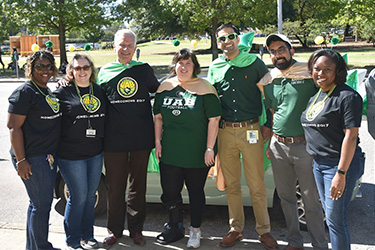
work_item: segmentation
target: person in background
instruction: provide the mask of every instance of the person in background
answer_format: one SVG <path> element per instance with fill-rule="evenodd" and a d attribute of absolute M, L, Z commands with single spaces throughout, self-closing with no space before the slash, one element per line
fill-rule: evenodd
<path fill-rule="evenodd" d="M 185 182 L 188 191 L 190 204 L 190 237 L 187 244 L 187 248 L 196 248 L 200 247 L 201 226 L 205 201 L 204 187 L 209 169 L 215 162 L 215 148 L 221 111 L 221 106 L 215 88 L 207 81 L 197 77 L 200 72 L 200 66 L 194 53 L 189 49 L 184 48 L 176 53 L 172 62 L 171 73 L 176 76 L 163 82 L 157 90 L 154 106 L 155 122 L 155 154 L 160 164 L 160 176 L 163 193 L 161 197 L 162 202 L 169 215 L 169 221 L 164 226 L 163 232 L 157 236 L 157 243 L 168 244 L 183 238 L 185 234 L 183 225 L 182 202 L 181 192 Z"/>
<path fill-rule="evenodd" d="M 1 50 L 1 47 L 0 49 L 0 63 L 1 63 L 3 68 L 3 72 L 5 72 L 5 66 L 2 60 L 2 56 L 4 52 Z"/>
<path fill-rule="evenodd" d="M 149 93 L 154 93 L 158 89 L 159 83 L 155 76 L 152 68 L 146 63 L 132 60 L 136 49 L 136 35 L 130 30 L 123 29 L 115 33 L 114 46 L 117 57 L 117 61 L 104 65 L 101 69 L 98 76 L 98 82 L 106 94 L 108 101 L 106 120 L 106 129 L 104 141 L 104 159 L 106 171 L 106 182 L 108 193 L 107 226 L 109 234 L 104 240 L 104 244 L 111 245 L 115 244 L 118 238 L 123 237 L 124 223 L 126 214 L 130 236 L 135 244 L 143 246 L 146 242 L 142 234 L 146 213 L 146 203 L 145 198 L 148 160 L 151 150 L 155 146 L 154 135 L 154 126 Z M 129 177 L 129 187 L 127 200 L 125 194 Z"/>
<path fill-rule="evenodd" d="M 103 91 L 96 83 L 96 69 L 91 59 L 86 54 L 80 53 L 76 53 L 68 65 L 66 79 L 70 83 L 65 87 L 60 87 L 54 92 L 60 102 L 62 114 L 62 128 L 60 141 L 57 153 L 57 160 L 60 172 L 69 190 L 69 197 L 66 205 L 64 217 L 64 227 L 66 235 L 66 242 L 69 249 L 89 249 L 98 247 L 98 243 L 94 236 L 94 208 L 96 200 L 96 191 L 98 187 L 101 176 L 103 165 L 103 141 L 105 125 L 106 97 Z"/>
<path fill-rule="evenodd" d="M 320 197 L 325 213 L 332 246 L 332 250 L 350 250 L 350 237 L 347 218 L 347 211 L 356 181 L 364 172 L 364 159 L 359 143 L 358 133 L 362 116 L 362 97 L 354 90 L 345 84 L 347 73 L 347 66 L 342 56 L 336 51 L 329 49 L 321 49 L 314 52 L 309 59 L 308 68 L 315 82 L 319 87 L 319 92 L 310 98 L 306 109 L 301 116 L 301 122 L 305 132 L 307 152 L 313 156 L 314 168 L 314 174 Z"/>
<path fill-rule="evenodd" d="M 266 39 L 266 44 L 269 52 L 271 60 L 275 67 L 260 80 L 259 85 L 269 84 L 263 87 L 265 97 L 266 107 L 273 109 L 273 136 L 271 140 L 268 154 L 271 160 L 274 180 L 276 185 L 277 193 L 281 201 L 281 205 L 283 210 L 288 232 L 286 236 L 288 244 L 283 250 L 302 250 L 304 242 L 300 229 L 296 193 L 296 185 L 298 181 L 301 197 L 304 204 L 307 227 L 311 237 L 314 249 L 319 249 L 328 250 L 328 243 L 326 238 L 322 207 L 320 201 L 312 169 L 312 158 L 306 151 L 306 143 L 303 129 L 300 120 L 301 113 L 305 110 L 309 98 L 317 92 L 317 88 L 307 68 L 307 64 L 298 62 L 293 59 L 294 50 L 290 41 L 285 35 L 279 34 L 271 34 Z"/>
<path fill-rule="evenodd" d="M 218 137 L 218 149 L 222 172 L 227 186 L 226 193 L 228 204 L 230 229 L 227 235 L 220 241 L 220 246 L 225 247 L 233 246 L 237 241 L 242 239 L 245 220 L 241 188 L 241 167 L 240 154 L 242 154 L 244 172 L 251 195 L 256 223 L 256 230 L 259 236 L 258 238 L 267 249 L 278 249 L 278 244 L 270 233 L 271 228 L 267 205 L 267 195 L 264 180 L 263 155 L 264 149 L 263 145 L 269 139 L 271 131 L 263 129 L 264 121 L 260 118 L 264 117 L 263 100 L 262 95 L 256 84 L 268 72 L 268 68 L 256 55 L 245 52 L 239 50 L 240 39 L 237 27 L 229 23 L 220 26 L 216 32 L 219 48 L 223 50 L 223 55 L 211 63 L 207 77 L 217 90 L 223 110 Z"/>
<path fill-rule="evenodd" d="M 10 131 L 11 151 L 11 158 L 14 166 L 18 174 L 22 179 L 29 197 L 29 205 L 27 215 L 27 231 L 26 249 L 31 250 L 56 250 L 48 240 L 50 210 L 53 198 L 53 190 L 56 174 L 56 164 L 54 160 L 58 145 L 60 136 L 61 120 L 61 115 L 59 103 L 47 86 L 47 84 L 51 77 L 57 75 L 57 69 L 55 65 L 55 60 L 52 54 L 46 51 L 37 51 L 27 58 L 25 76 L 29 79 L 15 90 L 9 98 L 8 118 L 7 125 Z"/>

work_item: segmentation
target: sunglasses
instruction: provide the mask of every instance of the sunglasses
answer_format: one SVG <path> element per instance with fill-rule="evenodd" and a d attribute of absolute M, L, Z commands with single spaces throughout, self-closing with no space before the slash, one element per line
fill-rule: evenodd
<path fill-rule="evenodd" d="M 269 50 L 270 53 L 275 56 L 277 55 L 277 53 L 281 55 L 281 54 L 285 53 L 288 48 L 286 46 L 282 46 L 278 48 L 279 49 L 273 50 L 274 49 Z"/>
<path fill-rule="evenodd" d="M 231 41 L 237 38 L 238 35 L 236 33 L 232 33 L 225 36 L 222 36 L 218 37 L 218 39 L 220 42 L 224 42 L 228 39 L 230 41 Z"/>
<path fill-rule="evenodd" d="M 46 64 L 37 64 L 36 66 L 35 64 L 35 69 L 39 71 L 52 71 L 54 69 L 54 65 L 50 64 L 44 65 Z"/>
<path fill-rule="evenodd" d="M 91 69 L 91 66 L 87 65 L 83 66 L 79 66 L 72 68 L 76 71 L 81 71 L 83 69 L 85 71 L 89 71 L 87 70 Z"/>

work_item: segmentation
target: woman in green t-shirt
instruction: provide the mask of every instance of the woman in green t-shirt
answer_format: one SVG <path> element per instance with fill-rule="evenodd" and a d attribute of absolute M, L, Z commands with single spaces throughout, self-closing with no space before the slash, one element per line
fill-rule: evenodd
<path fill-rule="evenodd" d="M 169 222 L 165 224 L 163 232 L 157 236 L 157 243 L 168 244 L 184 238 L 184 229 L 182 223 L 182 201 L 181 192 L 185 182 L 189 194 L 191 222 L 190 231 L 190 237 L 186 247 L 198 248 L 200 244 L 200 229 L 205 203 L 204 187 L 210 166 L 214 165 L 215 153 L 215 146 L 218 130 L 218 125 L 221 114 L 221 105 L 214 87 L 207 81 L 196 77 L 200 72 L 200 66 L 194 53 L 186 48 L 176 52 L 172 62 L 171 73 L 176 76 L 163 82 L 157 90 L 154 107 L 155 121 L 155 153 L 160 165 L 160 174 L 163 193 L 161 197 L 164 206 L 169 214 Z"/>

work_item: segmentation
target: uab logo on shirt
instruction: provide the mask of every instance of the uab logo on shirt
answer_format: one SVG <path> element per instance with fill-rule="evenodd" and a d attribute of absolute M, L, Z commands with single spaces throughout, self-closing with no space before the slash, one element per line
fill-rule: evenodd
<path fill-rule="evenodd" d="M 81 99 L 81 103 L 83 107 L 86 111 L 90 113 L 94 113 L 100 109 L 101 104 L 100 100 L 96 97 L 91 95 L 91 96 L 88 94 L 84 94 Z"/>
<path fill-rule="evenodd" d="M 51 95 L 48 95 L 45 97 L 46 101 L 53 111 L 54 113 L 58 113 L 59 111 L 59 103 L 55 96 Z"/>
<path fill-rule="evenodd" d="M 137 93 L 138 89 L 138 85 L 137 81 L 130 77 L 124 77 L 119 81 L 117 86 L 117 90 L 120 95 L 125 98 L 129 98 L 133 96 Z"/>

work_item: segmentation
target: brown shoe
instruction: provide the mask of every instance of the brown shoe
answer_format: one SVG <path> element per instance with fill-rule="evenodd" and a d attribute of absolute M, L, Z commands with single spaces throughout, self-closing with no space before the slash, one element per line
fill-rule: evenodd
<path fill-rule="evenodd" d="M 115 244 L 117 240 L 114 234 L 112 234 L 108 235 L 103 241 L 103 244 L 108 245 L 113 245 Z"/>
<path fill-rule="evenodd" d="M 266 234 L 259 235 L 258 240 L 259 238 L 260 242 L 264 244 L 264 245 L 267 250 L 279 250 L 278 245 L 275 239 L 274 239 L 270 233 L 264 233 Z"/>
<path fill-rule="evenodd" d="M 229 231 L 227 235 L 223 237 L 223 238 L 220 242 L 219 246 L 224 247 L 228 247 L 232 246 L 238 241 L 242 240 L 243 236 L 242 232 L 230 231 Z"/>
<path fill-rule="evenodd" d="M 283 249 L 286 250 L 304 250 L 304 248 L 302 247 L 295 247 L 289 244 Z"/>
<path fill-rule="evenodd" d="M 134 244 L 143 246 L 144 245 L 146 244 L 146 240 L 145 240 L 143 235 L 142 232 L 130 232 L 130 238 L 132 238 L 134 243 Z"/>

